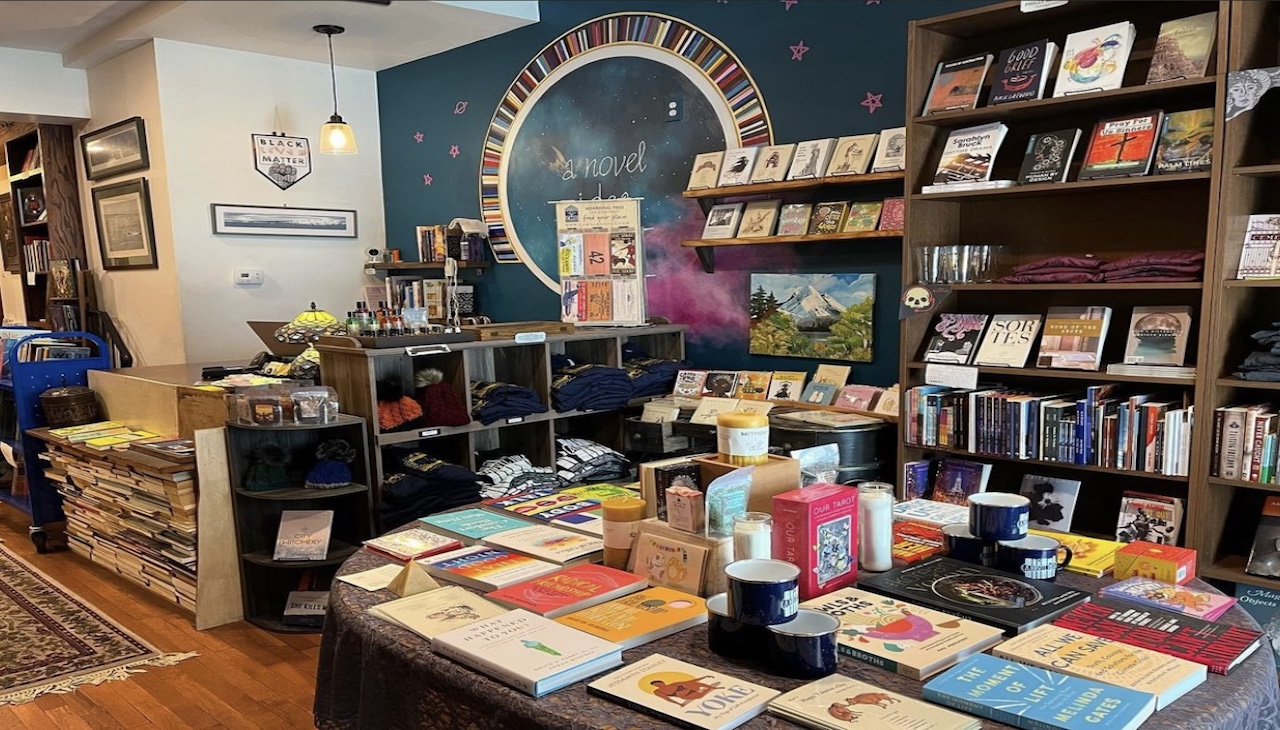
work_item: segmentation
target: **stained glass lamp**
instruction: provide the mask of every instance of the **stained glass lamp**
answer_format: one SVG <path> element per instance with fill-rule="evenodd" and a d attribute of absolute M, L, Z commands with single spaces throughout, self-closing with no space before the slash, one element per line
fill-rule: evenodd
<path fill-rule="evenodd" d="M 312 302 L 309 310 L 302 312 L 290 322 L 277 329 L 275 333 L 276 339 L 281 342 L 293 344 L 305 344 L 317 341 L 321 336 L 330 335 L 343 335 L 347 334 L 346 326 L 331 314 L 323 310 L 316 309 L 316 304 Z"/>

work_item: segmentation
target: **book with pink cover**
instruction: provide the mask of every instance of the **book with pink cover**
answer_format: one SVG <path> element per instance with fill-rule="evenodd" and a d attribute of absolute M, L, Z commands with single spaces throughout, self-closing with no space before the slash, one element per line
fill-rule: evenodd
<path fill-rule="evenodd" d="M 1101 588 L 1097 593 L 1101 596 L 1188 615 L 1212 621 L 1217 619 L 1236 603 L 1235 598 L 1141 577 L 1134 577 Z"/>

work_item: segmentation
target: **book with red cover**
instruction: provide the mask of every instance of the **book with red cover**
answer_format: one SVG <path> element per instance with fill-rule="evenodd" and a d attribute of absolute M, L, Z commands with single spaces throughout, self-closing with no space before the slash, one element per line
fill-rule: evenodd
<path fill-rule="evenodd" d="M 893 533 L 892 556 L 894 566 L 899 567 L 916 563 L 932 556 L 942 554 L 944 538 L 939 528 L 919 523 L 907 521 L 901 521 L 893 523 Z"/>
<path fill-rule="evenodd" d="M 521 608 L 548 618 L 552 618 L 588 608 L 646 588 L 648 584 L 643 577 L 629 572 L 594 564 L 584 564 L 508 586 L 487 594 L 486 598 L 508 608 Z"/>
<path fill-rule="evenodd" d="M 1106 598 L 1094 598 L 1091 602 L 1080 605 L 1053 621 L 1054 625 L 1158 652 L 1205 665 L 1212 672 L 1224 675 L 1259 648 L 1263 636 L 1261 632 Z"/>
<path fill-rule="evenodd" d="M 904 229 L 905 209 L 904 198 L 900 197 L 884 198 L 878 230 L 887 231 L 897 231 Z"/>
<path fill-rule="evenodd" d="M 1141 176 L 1149 173 L 1164 112 L 1153 111 L 1146 113 L 1100 120 L 1094 127 L 1078 178 L 1082 180 L 1111 177 Z"/>
<path fill-rule="evenodd" d="M 858 535 L 857 512 L 857 490 L 852 487 L 834 484 L 816 484 L 811 486 L 778 494 L 773 497 L 773 513 L 774 523 L 772 553 L 774 558 L 792 563 L 800 568 L 799 593 L 802 601 L 854 584 L 857 579 L 857 553 Z"/>

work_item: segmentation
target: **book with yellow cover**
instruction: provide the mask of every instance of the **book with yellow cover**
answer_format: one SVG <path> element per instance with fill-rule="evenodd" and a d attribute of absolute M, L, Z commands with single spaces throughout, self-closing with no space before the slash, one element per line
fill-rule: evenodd
<path fill-rule="evenodd" d="M 104 421 L 80 425 L 52 429 L 48 430 L 51 435 L 61 438 L 68 438 L 74 435 L 123 428 L 123 424 L 112 421 Z"/>
<path fill-rule="evenodd" d="M 1163 709 L 1187 692 L 1205 681 L 1207 674 L 1206 666 L 1150 650 L 1046 623 L 994 647 L 992 654 L 997 657 L 1067 674 L 1153 694 L 1157 696 L 1157 710 Z"/>
<path fill-rule="evenodd" d="M 1070 572 L 1096 577 L 1101 577 L 1113 571 L 1116 552 L 1123 547 L 1124 543 L 1074 534 L 1044 531 L 1032 529 L 1030 533 L 1056 539 L 1072 551 L 1072 559 L 1065 569 Z"/>
<path fill-rule="evenodd" d="M 739 678 L 658 654 L 651 655 L 593 681 L 586 686 L 588 692 L 643 713 L 659 717 L 682 727 L 704 730 L 731 730 L 764 712 L 769 701 L 778 696 L 780 692 Z"/>
<path fill-rule="evenodd" d="M 653 587 L 642 591 L 557 618 L 558 622 L 620 645 L 626 650 L 706 622 L 707 616 L 705 601 L 697 596 L 663 587 Z"/>
<path fill-rule="evenodd" d="M 843 730 L 851 726 L 904 730 L 979 730 L 982 724 L 980 720 L 838 674 L 833 674 L 786 693 L 770 702 L 768 712 L 804 726 L 821 730 Z"/>
<path fill-rule="evenodd" d="M 103 436 L 85 440 L 83 444 L 88 447 L 98 450 L 107 450 L 114 447 L 145 439 L 157 438 L 159 435 L 146 431 L 134 431 L 113 435 Z"/>

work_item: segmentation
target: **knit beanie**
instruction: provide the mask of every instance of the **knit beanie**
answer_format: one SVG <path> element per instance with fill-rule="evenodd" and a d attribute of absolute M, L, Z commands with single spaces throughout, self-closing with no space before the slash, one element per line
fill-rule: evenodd
<path fill-rule="evenodd" d="M 250 491 L 261 492 L 287 488 L 291 485 L 285 466 L 290 461 L 290 454 L 285 448 L 275 442 L 267 442 L 258 446 L 253 455 L 254 462 L 249 468 L 245 477 L 245 488 Z"/>
<path fill-rule="evenodd" d="M 356 450 L 343 439 L 334 439 L 323 443 L 316 449 L 317 462 L 307 476 L 304 486 L 309 489 L 336 489 L 352 484 L 352 474 L 349 464 L 356 458 Z"/>
<path fill-rule="evenodd" d="M 378 402 L 378 418 L 380 430 L 391 431 L 412 426 L 423 414 L 422 409 L 414 399 L 404 394 L 403 386 L 399 378 L 393 377 L 376 382 L 376 391 Z"/>

